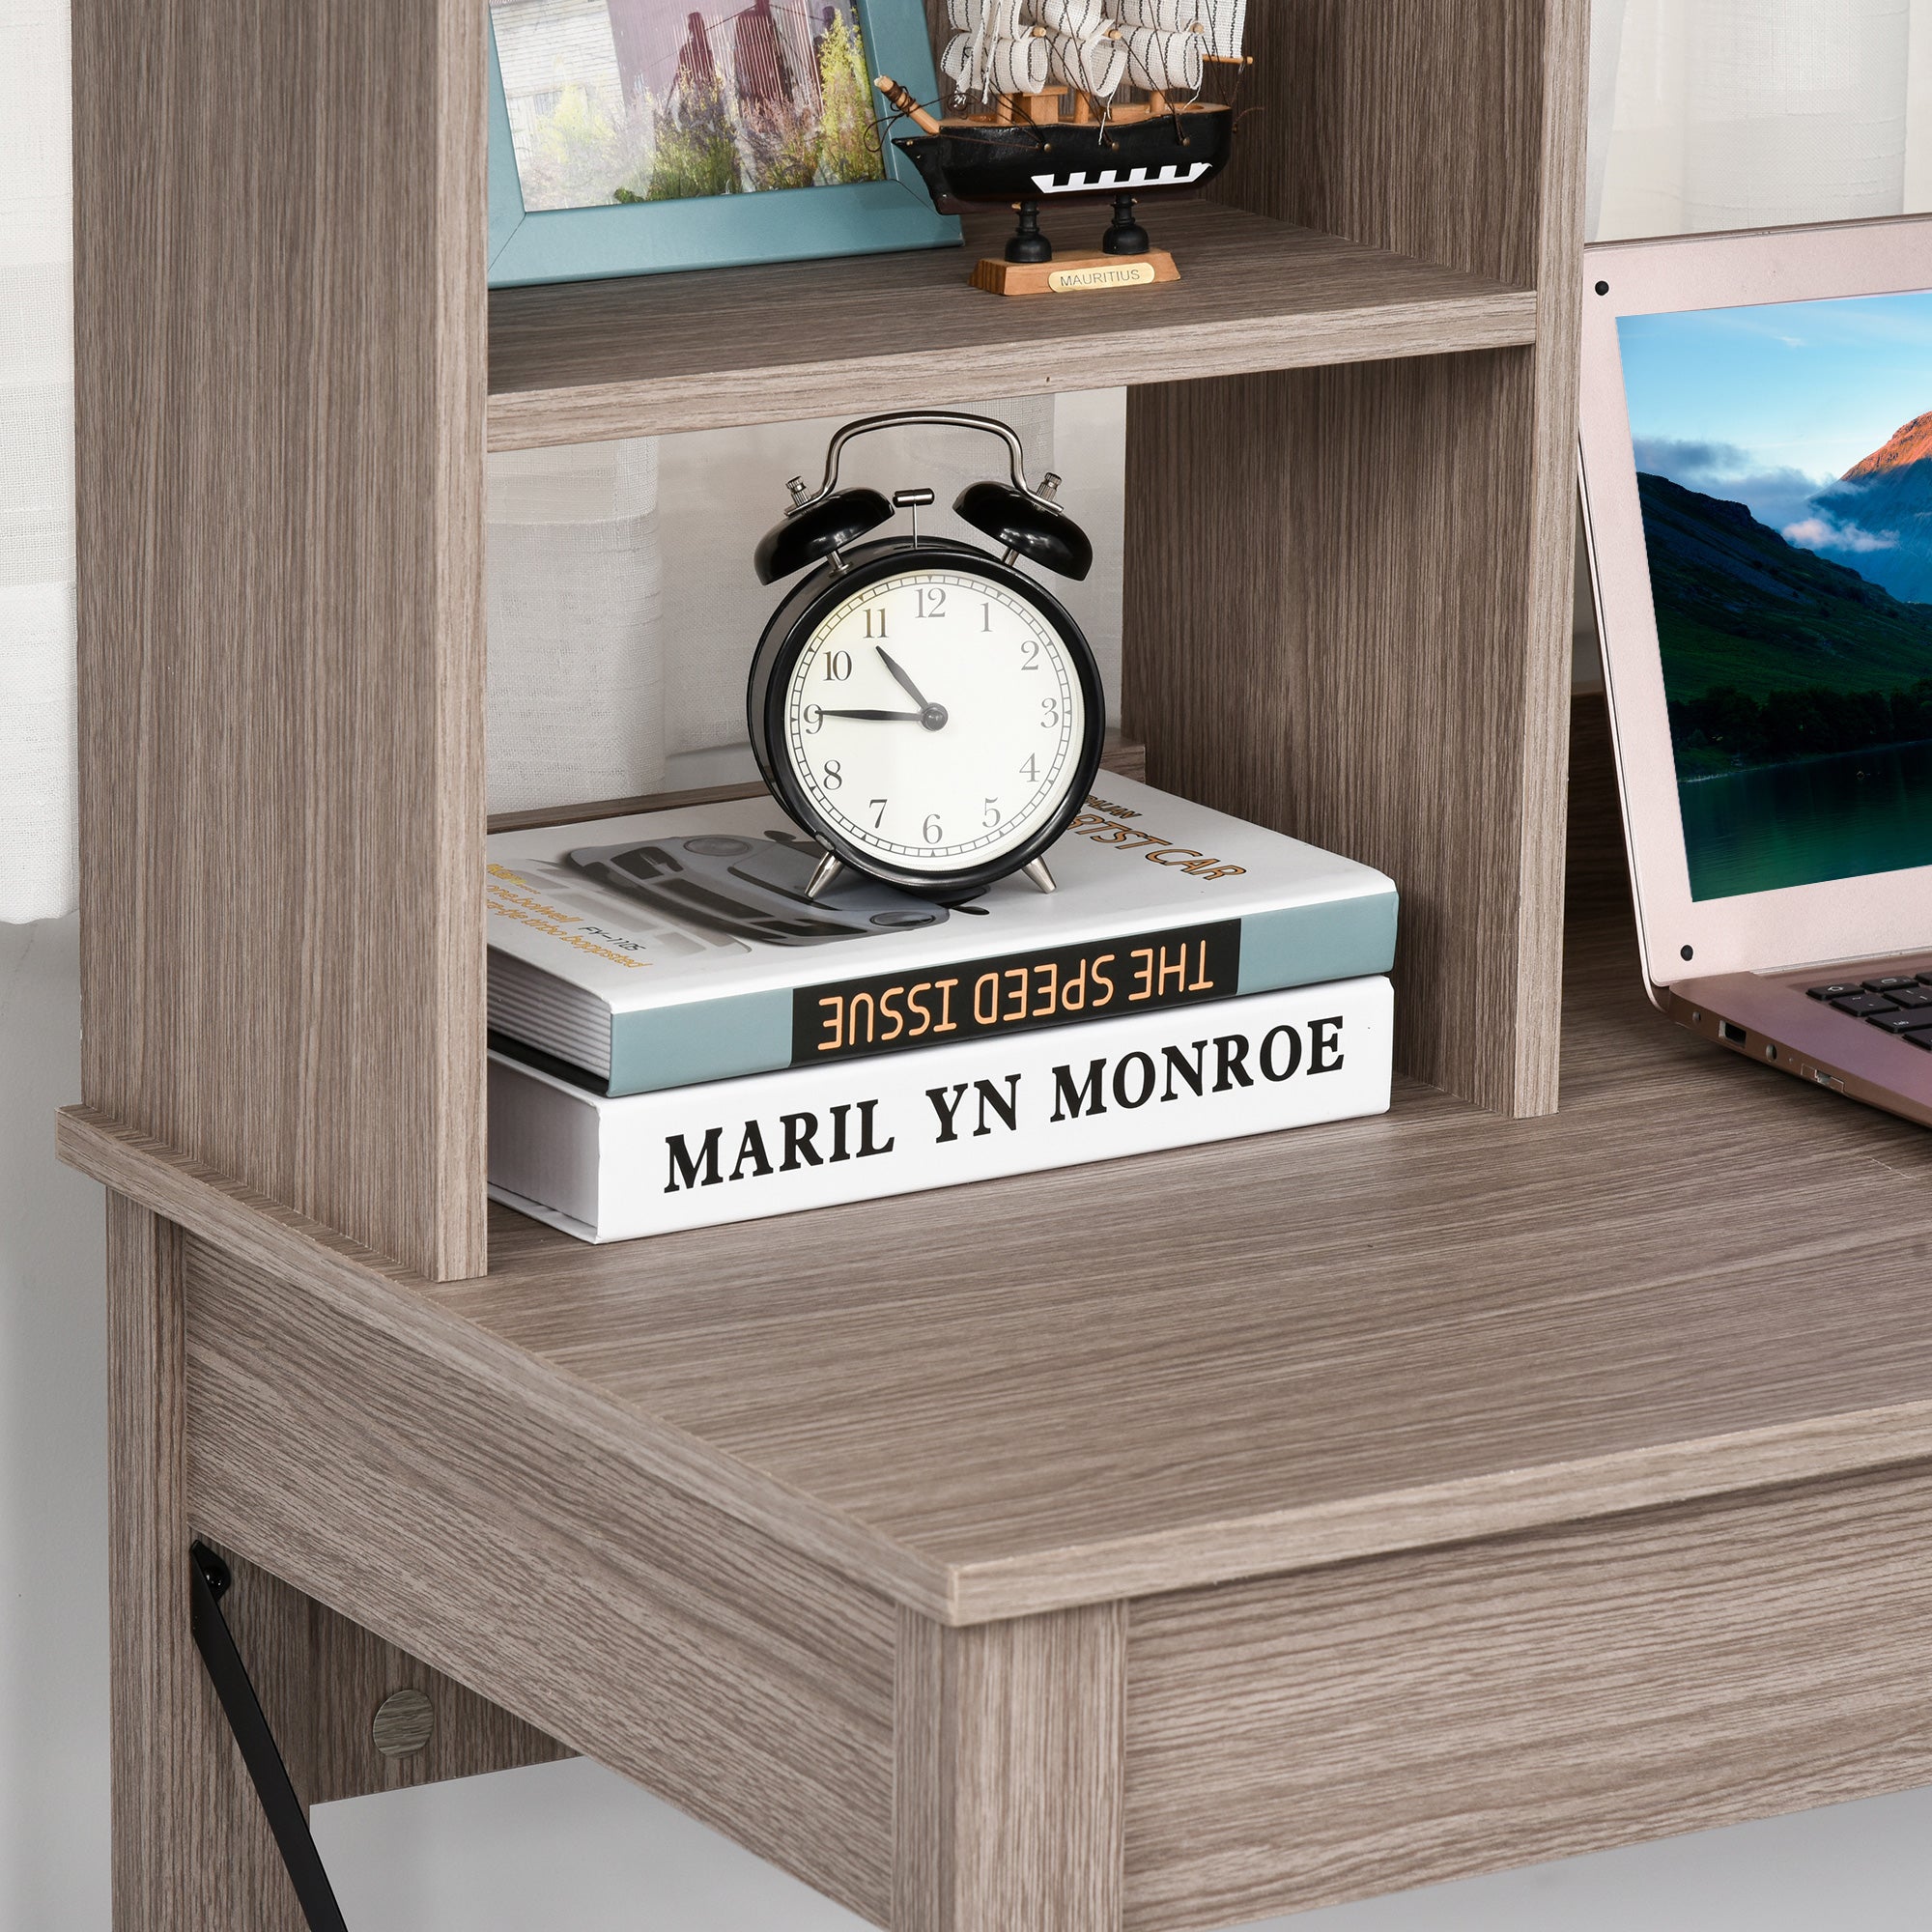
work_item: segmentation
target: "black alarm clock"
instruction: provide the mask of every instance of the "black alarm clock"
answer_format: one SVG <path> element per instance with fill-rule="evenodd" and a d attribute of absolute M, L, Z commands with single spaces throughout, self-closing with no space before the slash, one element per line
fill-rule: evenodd
<path fill-rule="evenodd" d="M 1028 485 L 1019 437 L 1000 421 L 952 412 L 898 412 L 850 423 L 833 437 L 820 488 L 792 479 L 792 510 L 756 547 L 758 579 L 770 584 L 815 564 L 771 617 L 755 653 L 748 687 L 749 732 L 763 779 L 782 808 L 823 849 L 808 892 L 817 898 L 849 867 L 916 895 L 956 902 L 1019 870 L 1043 892 L 1054 890 L 1042 854 L 1079 810 L 1095 780 L 1105 728 L 1104 699 L 1094 654 L 1070 612 L 1019 566 L 1023 560 L 1078 581 L 1093 564 L 1089 539 L 1052 500 L 1058 477 Z M 919 535 L 917 511 L 934 501 L 931 489 L 898 490 L 891 501 L 873 489 L 838 489 L 841 452 L 855 437 L 895 425 L 975 429 L 1007 442 L 1010 480 L 974 482 L 955 500 L 955 514 L 1000 547 L 997 554 L 956 540 Z M 900 509 L 912 512 L 909 535 L 863 542 Z"/>

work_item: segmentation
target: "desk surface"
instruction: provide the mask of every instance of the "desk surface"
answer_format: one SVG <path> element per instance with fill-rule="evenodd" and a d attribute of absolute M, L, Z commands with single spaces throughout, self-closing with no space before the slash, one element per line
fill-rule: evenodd
<path fill-rule="evenodd" d="M 1178 1932 L 1921 1782 L 1932 1774 L 1922 1669 L 1932 1616 L 1923 1549 L 1932 1512 L 1932 1200 L 1925 1134 L 1695 1041 L 1651 1011 L 1639 992 L 1599 740 L 1581 739 L 1563 1111 L 1513 1123 L 1410 1088 L 1389 1118 L 597 1251 L 502 1215 L 487 1279 L 435 1287 L 91 1114 L 64 1117 L 67 1153 L 115 1189 L 118 1481 L 157 1497 L 123 1571 L 121 1656 L 176 1735 L 203 1705 L 191 1669 L 148 1670 L 176 1616 L 180 1551 L 191 1528 L 288 1584 L 298 1736 L 338 1737 L 349 1685 L 402 1652 L 487 1701 L 472 1758 L 526 1725 L 611 1765 L 881 1924 L 926 1932 L 1030 1924 Z M 318 1676 L 314 1604 L 352 1631 Z M 187 1811 L 229 1757 L 211 1748 L 176 1808 Z"/>
<path fill-rule="evenodd" d="M 550 1402 L 587 1404 L 679 1481 L 867 1584 L 950 1621 L 975 1622 L 1900 1463 L 1932 1454 L 1932 1137 L 1689 1037 L 1654 1012 L 1641 994 L 1599 719 L 1586 712 L 1578 737 L 1562 1111 L 1513 1122 L 1406 1085 L 1389 1117 L 598 1249 L 497 1210 L 488 1277 L 433 1287 L 78 1113 L 65 1123 L 71 1156 L 110 1183 L 273 1269 L 349 1283 L 366 1309 L 426 1326 L 437 1346 L 513 1374 Z"/>
<path fill-rule="evenodd" d="M 499 1210 L 489 1278 L 426 1291 L 452 1312 L 948 1570 L 962 1616 L 1103 1598 L 1906 1459 L 1932 1451 L 1932 1137 L 1691 1039 L 1653 1011 L 1642 994 L 1599 739 L 1580 734 L 1562 1112 L 1510 1122 L 1411 1086 L 1388 1118 L 596 1250 Z"/>

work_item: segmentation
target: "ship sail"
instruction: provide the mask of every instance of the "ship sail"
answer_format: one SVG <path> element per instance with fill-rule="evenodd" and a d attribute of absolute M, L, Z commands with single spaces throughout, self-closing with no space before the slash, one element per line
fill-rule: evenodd
<path fill-rule="evenodd" d="M 942 55 L 941 70 L 959 95 L 1036 94 L 1044 91 L 1052 79 L 1049 42 L 1027 35 L 1018 38 L 983 37 L 963 33 L 954 36 Z"/>
<path fill-rule="evenodd" d="M 1207 30 L 1207 52 L 1209 58 L 1221 60 L 1242 59 L 1247 0 L 1197 0 L 1197 13 Z"/>
<path fill-rule="evenodd" d="M 1193 33 L 1204 40 L 1203 51 L 1208 58 L 1231 60 L 1241 57 L 1245 26 L 1246 0 L 1115 0 L 1120 21 L 1124 27 L 1152 29 L 1164 34 Z"/>
<path fill-rule="evenodd" d="M 1126 84 L 1156 97 L 1200 95 L 1207 61 L 1240 59 L 1247 0 L 947 0 L 952 35 L 940 63 L 959 100 L 1041 94 L 1058 85 L 1107 102 Z"/>
<path fill-rule="evenodd" d="M 960 97 L 976 93 L 981 96 L 1042 92 L 1050 81 L 1051 61 L 1047 44 L 1035 39 L 1020 17 L 1024 0 L 949 0 L 949 20 L 956 31 L 942 55 L 941 68 Z"/>
<path fill-rule="evenodd" d="M 1108 33 L 1115 22 L 1105 0 L 1031 0 L 1030 17 L 1051 34 L 1078 40 Z"/>
<path fill-rule="evenodd" d="M 1167 33 L 1152 27 L 1129 27 L 1123 33 L 1129 78 L 1134 86 L 1151 91 L 1174 91 L 1190 95 L 1198 93 L 1204 81 L 1206 45 L 1205 37 L 1190 31 Z"/>

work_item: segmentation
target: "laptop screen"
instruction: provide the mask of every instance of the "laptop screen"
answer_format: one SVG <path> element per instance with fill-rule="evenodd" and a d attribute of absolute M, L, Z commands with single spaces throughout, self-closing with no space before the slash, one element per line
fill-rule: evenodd
<path fill-rule="evenodd" d="M 1932 292 L 1621 317 L 1617 323 L 1692 899 L 1704 901 L 1932 864 Z"/>

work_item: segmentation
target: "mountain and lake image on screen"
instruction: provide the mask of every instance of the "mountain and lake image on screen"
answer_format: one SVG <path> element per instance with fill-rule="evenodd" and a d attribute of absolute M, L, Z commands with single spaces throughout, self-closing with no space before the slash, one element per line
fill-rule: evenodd
<path fill-rule="evenodd" d="M 1618 327 L 1691 892 L 1699 901 L 1932 865 L 1932 294 L 1909 294 L 1620 318 Z"/>

